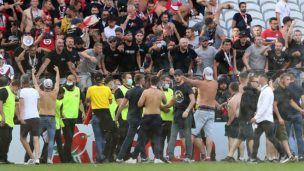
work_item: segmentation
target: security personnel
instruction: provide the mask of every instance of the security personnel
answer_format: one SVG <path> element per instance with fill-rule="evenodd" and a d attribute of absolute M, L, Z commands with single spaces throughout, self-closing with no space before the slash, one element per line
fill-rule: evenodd
<path fill-rule="evenodd" d="M 162 128 L 161 145 L 161 154 L 163 154 L 165 143 L 166 137 L 168 142 L 169 138 L 170 140 L 171 126 L 173 119 L 173 106 L 169 108 L 162 109 L 161 113 L 161 117 L 163 121 Z M 170 87 L 171 80 L 169 76 L 164 76 L 162 79 L 163 83 L 162 87 L 165 94 L 167 100 L 170 101 L 172 100 L 173 96 L 173 91 Z"/>
<path fill-rule="evenodd" d="M 132 76 L 130 73 L 124 73 L 122 76 L 123 85 L 119 87 L 120 88 L 115 91 L 115 98 L 118 105 L 119 107 L 122 102 L 125 96 L 127 91 L 132 88 L 133 83 Z M 128 106 L 127 104 L 123 110 L 122 110 L 120 119 L 118 120 L 119 124 L 119 137 L 117 149 L 117 154 L 127 134 L 128 128 L 129 126 L 127 120 Z M 127 157 L 128 157 L 129 153 L 128 152 Z M 129 152 L 130 150 L 127 151 Z M 131 149 L 131 146 L 130 147 Z"/>
<path fill-rule="evenodd" d="M 9 164 L 11 163 L 7 160 L 7 156 L 12 138 L 12 132 L 14 125 L 14 120 L 16 104 L 16 95 L 15 95 L 19 88 L 19 81 L 15 80 L 11 82 L 9 86 L 6 86 L 8 81 L 5 77 L 1 77 L 0 80 L 0 122 L 0 164 Z"/>
<path fill-rule="evenodd" d="M 59 155 L 61 163 L 64 159 L 63 154 L 63 150 L 61 138 L 61 130 L 64 126 L 64 124 L 62 118 L 62 114 L 63 104 L 62 100 L 64 96 L 64 92 L 65 92 L 64 88 L 61 87 L 59 90 L 56 102 L 55 114 L 56 126 L 56 130 L 55 139 L 57 146 L 57 151 Z"/>
<path fill-rule="evenodd" d="M 82 106 L 80 90 L 77 86 L 75 86 L 76 79 L 75 79 L 74 75 L 70 75 L 67 77 L 67 81 L 64 88 L 65 92 L 64 94 L 64 98 L 62 99 L 63 107 L 63 120 L 65 127 L 63 127 L 63 133 L 65 141 L 64 147 L 63 149 L 64 157 L 63 162 L 70 163 L 70 162 L 74 163 L 71 152 L 71 148 L 73 140 L 74 131 L 77 120 L 80 107 L 81 106 Z"/>

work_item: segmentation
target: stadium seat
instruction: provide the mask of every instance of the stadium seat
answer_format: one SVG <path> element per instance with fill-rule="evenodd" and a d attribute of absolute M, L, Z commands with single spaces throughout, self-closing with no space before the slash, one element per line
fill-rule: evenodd
<path fill-rule="evenodd" d="M 261 12 L 260 11 L 252 10 L 247 10 L 247 14 L 248 12 L 252 17 L 253 18 L 263 19 L 264 18 Z"/>
<path fill-rule="evenodd" d="M 264 28 L 266 28 L 266 25 L 264 21 L 258 18 L 253 18 L 253 20 L 251 24 L 251 26 L 258 25 L 260 25 Z"/>
<path fill-rule="evenodd" d="M 227 10 L 223 12 L 222 13 L 224 22 L 225 21 L 232 19 L 235 13 L 238 13 L 239 11 L 232 9 L 234 10 Z"/>
<path fill-rule="evenodd" d="M 299 4 L 291 3 L 288 1 L 289 6 L 292 12 L 293 11 L 300 11 L 299 8 Z"/>
<path fill-rule="evenodd" d="M 264 14 L 262 14 L 264 17 L 264 21 L 267 22 L 268 22 L 269 19 L 273 17 L 276 17 L 275 12 L 274 10 L 270 10 L 268 11 L 262 13 Z"/>
<path fill-rule="evenodd" d="M 297 4 L 302 0 L 288 0 L 288 3 L 292 3 Z"/>
<path fill-rule="evenodd" d="M 264 2 L 260 4 L 262 13 L 263 13 L 270 10 L 272 11 L 276 11 L 275 10 L 276 3 L 269 1 L 265 1 L 267 2 Z"/>
<path fill-rule="evenodd" d="M 247 3 L 247 11 L 251 10 L 260 11 L 261 11 L 259 4 L 255 3 Z"/>
<path fill-rule="evenodd" d="M 298 11 L 291 11 L 290 15 L 291 17 L 296 19 L 303 20 L 303 13 L 302 13 Z"/>

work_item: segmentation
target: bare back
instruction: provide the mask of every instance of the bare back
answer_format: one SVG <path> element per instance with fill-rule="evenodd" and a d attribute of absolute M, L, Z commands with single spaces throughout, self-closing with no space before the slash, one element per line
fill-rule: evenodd
<path fill-rule="evenodd" d="M 50 115 L 54 116 L 55 114 L 56 100 L 57 96 L 57 92 L 53 90 L 53 91 L 48 92 L 40 90 L 39 93 L 40 97 L 39 102 L 39 113 L 45 115 Z"/>
<path fill-rule="evenodd" d="M 202 80 L 195 80 L 194 82 L 194 86 L 195 86 L 198 88 L 199 92 L 198 101 L 198 105 L 200 106 L 205 105 L 203 106 L 215 107 L 216 103 L 215 99 L 218 87 L 218 85 L 217 81 L 213 80 L 212 81 Z"/>
<path fill-rule="evenodd" d="M 166 98 L 165 97 L 164 92 L 158 89 L 152 88 L 148 88 L 150 89 L 144 90 L 144 94 L 143 94 L 145 99 L 144 104 L 144 113 L 145 115 L 156 114 L 160 114 L 161 112 L 160 108 L 162 103 L 162 99 Z"/>
<path fill-rule="evenodd" d="M 238 92 L 240 93 L 235 94 L 228 102 L 228 108 L 229 108 L 231 109 L 227 111 L 232 111 L 233 113 L 228 112 L 228 116 L 230 119 L 233 115 L 233 117 L 238 117 L 239 113 L 240 103 L 242 95 L 242 93 Z"/>

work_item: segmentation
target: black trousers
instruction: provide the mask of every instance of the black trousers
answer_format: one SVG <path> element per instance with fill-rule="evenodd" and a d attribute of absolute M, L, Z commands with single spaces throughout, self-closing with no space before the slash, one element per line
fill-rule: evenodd
<path fill-rule="evenodd" d="M 280 156 L 284 155 L 284 151 L 279 141 L 275 136 L 274 131 L 274 123 L 273 123 L 269 121 L 263 121 L 259 123 L 258 122 L 258 127 L 255 129 L 254 134 L 253 152 L 252 152 L 251 156 L 254 160 L 257 156 L 258 148 L 259 148 L 260 136 L 261 136 L 264 131 L 267 139 L 268 138 L 274 146 L 280 155 Z"/>
<path fill-rule="evenodd" d="M 116 154 L 118 155 L 124 141 L 128 133 L 129 124 L 128 123 L 126 120 L 119 120 L 119 124 L 118 133 L 119 134 L 117 147 L 116 150 Z M 126 160 L 131 157 L 130 156 L 131 145 L 130 144 L 126 151 L 126 153 L 124 157 L 125 161 Z"/>
<path fill-rule="evenodd" d="M 171 128 L 172 122 L 170 121 L 163 121 L 162 126 L 161 141 L 161 148 L 160 150 L 161 154 L 161 158 L 164 154 L 164 150 L 165 150 L 164 148 L 166 139 L 167 139 L 167 143 L 168 143 L 170 138 L 171 132 Z"/>
<path fill-rule="evenodd" d="M 154 153 L 156 159 L 159 159 L 160 157 L 160 150 L 161 146 L 160 142 L 162 129 L 161 126 L 162 126 L 162 122 L 161 118 L 159 114 L 154 114 L 156 115 L 145 115 L 142 120 L 140 126 L 138 134 L 138 138 L 137 142 L 138 142 L 133 153 L 132 152 L 132 157 L 133 159 L 137 158 L 140 152 L 144 151 L 147 140 L 148 139 L 152 140 L 153 149 L 153 153 Z"/>
<path fill-rule="evenodd" d="M 72 145 L 74 132 L 75 126 L 77 119 L 63 119 L 64 125 L 66 125 L 62 128 L 65 142 L 64 144 L 63 151 L 63 155 L 64 157 L 63 162 L 73 162 L 73 158 L 71 153 L 71 149 Z"/>
<path fill-rule="evenodd" d="M 55 141 L 57 145 L 57 151 L 59 155 L 61 163 L 62 162 L 64 162 L 64 156 L 62 143 L 61 134 L 61 129 L 57 129 L 59 130 L 56 130 L 55 137 Z"/>
<path fill-rule="evenodd" d="M 9 149 L 10 144 L 12 140 L 12 132 L 13 128 L 12 128 L 6 124 L 2 127 L 0 127 L 0 161 L 7 161 L 7 156 Z"/>

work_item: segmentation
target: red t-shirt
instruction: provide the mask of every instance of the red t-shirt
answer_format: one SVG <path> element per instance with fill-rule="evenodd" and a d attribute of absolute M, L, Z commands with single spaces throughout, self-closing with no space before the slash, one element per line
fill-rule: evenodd
<path fill-rule="evenodd" d="M 283 38 L 282 34 L 279 30 L 275 31 L 273 31 L 270 29 L 266 29 L 266 30 L 262 32 L 262 38 L 267 42 L 273 42 L 271 41 L 275 40 L 279 38 Z"/>

